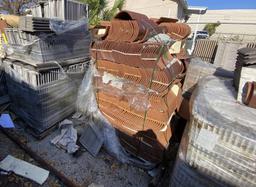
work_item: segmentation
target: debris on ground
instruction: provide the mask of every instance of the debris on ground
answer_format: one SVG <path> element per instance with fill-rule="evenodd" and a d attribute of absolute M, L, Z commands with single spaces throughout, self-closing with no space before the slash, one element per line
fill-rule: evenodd
<path fill-rule="evenodd" d="M 65 119 L 67 120 L 62 121 L 59 125 L 60 133 L 60 135 L 56 136 L 52 141 L 51 139 L 51 143 L 55 145 L 60 148 L 64 149 L 70 154 L 75 152 L 80 148 L 78 147 L 80 146 L 76 145 L 77 139 L 77 131 L 73 126 L 73 122 L 69 120 Z"/>
<path fill-rule="evenodd" d="M 10 155 L 7 156 L 7 157 L 3 159 L 0 163 L 0 168 L 5 171 L 8 172 L 13 172 L 18 175 L 28 178 L 36 182 L 41 185 L 46 181 L 49 175 L 49 171 L 46 170 L 33 165 L 29 163 L 22 160 L 16 158 Z"/>
<path fill-rule="evenodd" d="M 0 186 L 62 187 L 69 186 L 109 187 L 116 186 L 131 186 L 135 187 L 154 186 L 203 187 L 252 186 L 256 185 L 255 145 L 256 137 L 256 76 L 256 44 L 213 39 L 207 31 L 196 31 L 192 34 L 189 22 L 171 18 L 151 18 L 146 15 L 128 10 L 112 11 L 97 15 L 94 26 L 90 19 L 94 10 L 89 11 L 90 5 L 71 0 L 48 0 L 32 3 L 32 8 L 21 16 L 7 15 L 0 15 L 0 158 Z M 201 7 L 188 7 L 186 13 L 206 14 L 206 9 Z M 100 21 L 101 15 L 115 13 L 109 21 Z M 115 2 L 114 7 L 119 8 Z"/>
<path fill-rule="evenodd" d="M 0 126 L 4 128 L 15 128 L 15 126 L 9 114 L 0 114 Z"/>

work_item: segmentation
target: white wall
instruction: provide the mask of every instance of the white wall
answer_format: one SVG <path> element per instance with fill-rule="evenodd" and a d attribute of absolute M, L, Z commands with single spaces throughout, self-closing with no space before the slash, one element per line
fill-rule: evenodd
<path fill-rule="evenodd" d="M 141 13 L 147 15 L 147 16 L 152 18 L 167 17 L 182 19 L 183 19 L 184 13 L 183 7 L 182 6 L 179 2 L 179 0 L 126 0 L 126 1 L 125 5 L 123 9 L 125 10 L 129 10 Z M 109 6 L 112 6 L 114 2 L 114 0 L 109 0 Z"/>
<path fill-rule="evenodd" d="M 219 21 L 223 23 L 218 27 L 217 28 L 216 32 L 225 33 L 246 34 L 252 34 L 256 35 L 256 9 L 254 10 L 208 10 L 205 15 L 202 15 L 200 21 L 203 23 L 198 26 L 201 31 L 204 27 L 206 23 L 215 23 Z M 197 19 L 197 15 L 192 15 L 188 21 L 188 22 L 192 29 L 192 31 L 195 30 Z"/>

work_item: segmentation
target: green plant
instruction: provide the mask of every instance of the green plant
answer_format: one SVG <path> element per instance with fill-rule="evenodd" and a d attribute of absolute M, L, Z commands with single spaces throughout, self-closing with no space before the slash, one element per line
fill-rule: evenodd
<path fill-rule="evenodd" d="M 89 8 L 89 21 L 90 25 L 94 25 L 98 24 L 101 19 L 101 15 L 103 10 L 107 7 L 107 1 L 105 0 L 80 0 L 80 2 L 88 4 Z"/>
<path fill-rule="evenodd" d="M 113 7 L 110 9 L 108 8 L 103 11 L 103 20 L 110 20 L 116 15 L 118 11 L 122 10 L 123 6 L 124 6 L 125 0 L 115 0 Z"/>
<path fill-rule="evenodd" d="M 114 4 L 112 8 L 107 8 L 107 0 L 80 0 L 80 2 L 88 4 L 89 8 L 89 21 L 90 25 L 96 25 L 102 20 L 108 20 L 112 19 L 117 12 L 121 10 L 125 2 L 125 0 L 115 0 Z"/>
<path fill-rule="evenodd" d="M 211 36 L 215 33 L 216 29 L 220 24 L 219 22 L 215 23 L 210 23 L 206 24 L 203 30 L 207 31 L 209 34 L 209 36 Z"/>

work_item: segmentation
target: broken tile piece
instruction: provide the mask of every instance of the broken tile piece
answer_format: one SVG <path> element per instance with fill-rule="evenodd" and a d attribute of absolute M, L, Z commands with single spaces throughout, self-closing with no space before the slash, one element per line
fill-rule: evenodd
<path fill-rule="evenodd" d="M 19 175 L 32 180 L 36 182 L 41 185 L 45 182 L 49 175 L 49 171 L 46 170 L 31 164 L 22 160 L 16 158 L 10 155 L 7 156 L 7 157 L 0 162 L 0 168 L 6 171 L 11 171 L 18 175 Z"/>

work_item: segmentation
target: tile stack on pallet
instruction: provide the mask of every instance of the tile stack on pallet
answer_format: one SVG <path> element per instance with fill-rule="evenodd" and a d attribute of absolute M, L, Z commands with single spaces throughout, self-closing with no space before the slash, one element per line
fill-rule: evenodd
<path fill-rule="evenodd" d="M 256 104 L 255 99 L 256 99 L 254 86 L 256 81 L 256 48 L 243 48 L 239 50 L 238 51 L 238 55 L 236 65 L 234 80 L 234 84 L 237 90 L 238 90 L 237 99 L 240 103 L 243 103 L 251 107 L 256 108 Z"/>
<path fill-rule="evenodd" d="M 218 68 L 218 67 L 213 64 L 211 64 L 201 60 L 200 58 L 193 58 L 192 60 L 191 58 L 189 65 L 187 69 L 186 75 L 183 86 L 183 96 L 186 98 L 190 98 L 199 80 L 210 75 L 215 75 L 213 76 L 232 78 L 233 76 L 233 72 Z"/>
<path fill-rule="evenodd" d="M 189 120 L 190 116 L 189 107 L 190 103 L 189 103 L 191 96 L 193 93 L 199 80 L 210 75 L 213 75 L 219 77 L 233 78 L 233 72 L 229 71 L 219 68 L 213 64 L 206 62 L 199 58 L 192 58 L 187 69 L 186 76 L 183 85 L 182 89 L 183 93 L 182 96 L 183 96 L 181 105 L 179 109 L 178 114 L 183 118 L 187 120 Z"/>
<path fill-rule="evenodd" d="M 35 135 L 40 137 L 59 122 L 71 115 L 75 110 L 75 105 L 77 97 L 78 88 L 80 84 L 89 63 L 89 50 L 91 41 L 90 34 L 87 27 L 87 20 L 83 19 L 76 21 L 57 21 L 46 18 L 20 17 L 20 28 L 7 28 L 5 31 L 10 47 L 13 51 L 3 62 L 5 69 L 9 95 L 13 103 L 11 109 L 33 129 Z M 60 28 L 63 32 L 58 32 Z"/>
<path fill-rule="evenodd" d="M 230 71 L 234 71 L 235 69 L 235 64 L 237 56 L 237 51 L 242 48 L 246 46 L 246 44 L 244 44 L 237 42 L 219 42 L 218 44 L 218 48 L 215 56 L 214 63 L 217 66 Z"/>
<path fill-rule="evenodd" d="M 47 0 L 49 1 L 39 3 L 33 7 L 31 8 L 33 17 L 37 17 L 52 18 L 57 18 L 63 20 L 78 20 L 83 17 L 88 17 L 88 5 L 82 3 L 78 1 L 70 0 Z"/>
<path fill-rule="evenodd" d="M 169 45 L 164 45 L 161 39 L 168 37 L 172 43 L 176 40 L 183 41 L 190 33 L 190 29 L 187 25 L 179 23 L 163 23 L 157 24 L 144 15 L 127 11 L 120 11 L 110 23 L 110 28 L 108 28 L 108 34 L 104 36 L 104 40 L 94 42 L 91 50 L 92 56 L 95 60 L 99 76 L 95 77 L 95 86 L 97 89 L 97 99 L 99 108 L 102 113 L 109 121 L 116 130 L 121 143 L 126 150 L 132 154 L 145 160 L 156 163 L 161 161 L 165 150 L 168 146 L 172 132 L 170 124 L 171 118 L 177 108 L 179 107 L 181 95 L 181 82 L 185 68 L 183 61 L 186 57 L 183 48 L 176 54 L 169 53 Z M 167 35 L 161 34 L 167 31 Z M 174 25 L 173 27 L 168 25 Z"/>
<path fill-rule="evenodd" d="M 251 68 L 249 67 L 255 68 L 256 62 L 256 48 L 243 48 L 239 50 L 238 51 L 238 56 L 237 58 L 235 72 L 234 83 L 237 90 L 239 89 L 240 78 L 242 69 L 244 67 Z"/>
<path fill-rule="evenodd" d="M 87 60 L 89 57 L 89 50 L 90 46 L 88 44 L 90 41 L 90 34 L 87 28 L 87 23 L 86 19 L 82 19 L 78 21 L 68 21 L 64 22 L 56 20 L 52 20 L 47 18 L 40 18 L 20 17 L 20 28 L 8 28 L 4 30 L 8 39 L 9 44 L 13 50 L 13 53 L 8 58 L 18 59 L 27 63 L 33 65 L 52 62 L 57 61 L 64 62 L 62 61 L 70 62 Z M 44 24 L 47 22 L 48 26 L 35 27 L 31 28 L 31 25 L 35 20 Z"/>
<path fill-rule="evenodd" d="M 192 109 L 191 118 L 183 135 L 177 160 L 171 180 L 171 186 L 221 186 L 256 186 L 256 143 L 256 110 L 252 108 L 242 105 L 236 101 L 234 96 L 236 92 L 233 86 L 233 80 L 220 78 L 212 76 L 203 79 L 199 82 L 198 86 L 193 95 Z"/>

